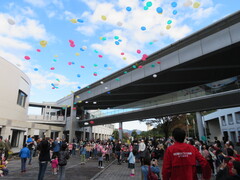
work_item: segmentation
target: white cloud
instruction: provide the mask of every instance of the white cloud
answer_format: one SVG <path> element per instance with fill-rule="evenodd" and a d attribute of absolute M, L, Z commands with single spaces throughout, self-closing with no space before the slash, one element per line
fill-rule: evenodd
<path fill-rule="evenodd" d="M 35 7 L 39 7 L 40 8 L 48 6 L 52 4 L 57 7 L 61 9 L 65 8 L 64 7 L 64 6 L 61 0 L 55 0 L 51 1 L 47 0 L 23 0 L 26 2 L 30 4 Z"/>

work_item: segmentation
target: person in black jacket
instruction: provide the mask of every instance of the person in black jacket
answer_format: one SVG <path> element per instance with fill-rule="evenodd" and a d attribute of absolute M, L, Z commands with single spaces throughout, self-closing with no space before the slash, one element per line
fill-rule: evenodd
<path fill-rule="evenodd" d="M 67 148 L 69 146 L 66 144 L 62 144 L 59 154 L 58 161 L 59 169 L 58 180 L 64 180 L 65 178 L 65 167 L 67 164 L 67 160 L 68 160 L 70 156 Z"/>
<path fill-rule="evenodd" d="M 240 178 L 240 162 L 238 161 L 233 161 L 233 164 L 232 173 L 235 175 L 231 176 L 229 175 L 227 165 L 226 163 L 222 163 L 220 166 L 220 169 L 218 173 L 217 172 L 216 180 L 239 180 Z"/>
<path fill-rule="evenodd" d="M 50 160 L 50 146 L 49 142 L 45 139 L 43 140 L 42 140 L 38 146 L 38 150 L 40 151 L 39 160 L 39 169 L 38 180 L 43 180 L 44 176 L 47 166 L 47 165 Z"/>

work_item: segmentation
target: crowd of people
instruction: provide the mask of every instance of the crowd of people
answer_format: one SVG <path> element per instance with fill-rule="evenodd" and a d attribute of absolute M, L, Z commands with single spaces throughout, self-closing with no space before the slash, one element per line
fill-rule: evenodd
<path fill-rule="evenodd" d="M 38 180 L 43 180 L 47 168 L 49 163 L 51 164 L 52 174 L 57 175 L 59 180 L 65 179 L 65 168 L 70 157 L 76 155 L 80 156 L 80 165 L 85 165 L 89 159 L 97 159 L 96 167 L 100 168 L 104 168 L 104 164 L 108 164 L 112 159 L 117 159 L 118 165 L 126 165 L 129 169 L 129 177 L 135 177 L 135 164 L 138 163 L 141 165 L 142 180 L 157 179 L 170 180 L 207 180 L 215 176 L 217 180 L 240 179 L 240 156 L 234 148 L 233 142 L 228 141 L 221 143 L 215 136 L 215 142 L 210 145 L 196 139 L 191 139 L 187 138 L 184 130 L 177 128 L 174 129 L 171 137 L 167 138 L 154 139 L 148 140 L 149 139 L 133 140 L 132 142 L 124 143 L 120 140 L 116 141 L 112 140 L 90 140 L 80 141 L 74 140 L 70 143 L 63 139 L 57 138 L 55 140 L 48 138 L 35 140 L 34 137 L 28 136 L 25 144 L 19 153 L 21 160 L 21 172 L 24 173 L 27 171 L 27 164 L 31 166 L 34 157 L 38 156 L 39 169 Z M 4 142 L 0 136 L 0 176 L 5 176 L 8 174 L 7 161 L 8 157 L 7 152 L 11 149 L 10 144 L 7 139 Z M 162 169 L 160 174 L 160 164 L 162 164 Z"/>

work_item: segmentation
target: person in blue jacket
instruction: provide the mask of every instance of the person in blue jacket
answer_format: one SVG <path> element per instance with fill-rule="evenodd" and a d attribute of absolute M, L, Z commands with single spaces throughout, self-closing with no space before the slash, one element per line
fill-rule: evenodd
<path fill-rule="evenodd" d="M 159 172 L 160 174 L 160 169 L 158 165 L 156 159 L 153 164 L 153 162 L 151 163 L 150 157 L 146 157 L 145 159 L 144 157 L 144 164 L 141 168 L 142 174 L 142 178 L 143 180 L 147 180 L 148 178 L 148 170 L 150 165 L 151 170 L 158 178 L 159 179 L 160 179 Z"/>
<path fill-rule="evenodd" d="M 25 143 L 24 145 L 20 152 L 19 151 L 19 156 L 21 159 L 21 172 L 26 172 L 26 166 L 27 158 L 31 157 L 30 156 L 30 152 L 29 148 L 25 147 L 27 146 Z"/>

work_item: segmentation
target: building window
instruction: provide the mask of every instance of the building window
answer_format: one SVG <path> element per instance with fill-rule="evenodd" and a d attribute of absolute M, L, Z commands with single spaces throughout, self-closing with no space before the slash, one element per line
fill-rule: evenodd
<path fill-rule="evenodd" d="M 232 114 L 228 114 L 227 116 L 228 120 L 228 123 L 229 125 L 233 125 L 234 123 Z"/>
<path fill-rule="evenodd" d="M 226 123 L 225 116 L 221 116 L 221 118 L 222 126 L 226 126 Z"/>
<path fill-rule="evenodd" d="M 239 124 L 240 124 L 240 112 L 236 112 L 235 115 L 236 123 Z"/>
<path fill-rule="evenodd" d="M 19 90 L 18 95 L 17 104 L 23 107 L 25 107 L 25 104 L 27 96 L 23 91 Z"/>
<path fill-rule="evenodd" d="M 19 143 L 20 133 L 22 131 L 16 130 L 12 130 L 12 134 L 11 145 L 13 147 L 18 147 Z"/>

